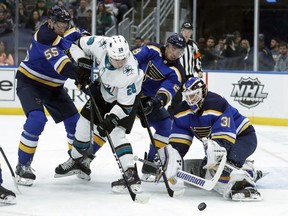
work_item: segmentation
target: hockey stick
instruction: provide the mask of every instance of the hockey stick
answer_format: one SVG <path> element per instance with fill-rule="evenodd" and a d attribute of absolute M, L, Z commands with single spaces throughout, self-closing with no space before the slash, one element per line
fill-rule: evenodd
<path fill-rule="evenodd" d="M 126 177 L 124 169 L 118 156 L 116 153 L 116 151 L 109 133 L 106 130 L 106 136 L 110 146 L 113 154 L 117 163 L 121 173 L 124 180 L 129 193 L 133 201 L 144 204 L 148 202 L 150 198 L 149 196 L 146 196 L 139 194 L 134 193 L 128 183 L 127 177 Z M 100 111 L 94 99 L 89 86 L 87 84 L 86 88 L 89 94 L 91 102 L 92 102 L 91 107 L 93 104 L 96 115 L 99 120 L 99 121 L 103 121 Z"/>
<path fill-rule="evenodd" d="M 17 182 L 16 184 L 15 176 L 14 172 L 9 162 L 7 156 L 6 158 L 6 154 L 5 154 L 3 149 L 1 145 L 0 144 L 0 149 L 2 156 L 3 156 L 6 163 L 11 173 L 13 180 L 14 185 L 17 190 L 19 193 L 20 194 L 21 194 L 21 190 L 20 192 Z"/>
<path fill-rule="evenodd" d="M 152 144 L 156 153 L 156 157 L 158 157 L 160 162 L 160 172 L 163 178 L 165 185 L 167 191 L 169 196 L 171 197 L 180 196 L 184 194 L 185 190 L 184 188 L 176 191 L 176 190 L 174 191 L 170 186 L 168 182 L 168 180 L 166 174 L 163 170 L 163 165 L 158 153 L 158 151 L 155 144 L 154 138 L 151 131 L 150 126 L 148 122 L 148 120 L 144 112 L 143 106 L 141 100 L 139 105 L 142 113 L 142 119 L 146 127 Z"/>
<path fill-rule="evenodd" d="M 204 178 L 202 178 L 196 175 L 186 172 L 182 170 L 178 170 L 177 173 L 177 178 L 181 179 L 185 182 L 192 185 L 203 189 L 208 191 L 213 189 L 217 183 L 225 167 L 226 165 L 227 167 L 226 160 L 226 156 L 224 155 L 221 160 L 217 170 L 215 174 L 212 179 L 208 180 Z M 134 159 L 135 161 L 139 161 L 144 163 L 155 168 L 159 168 L 153 162 L 139 158 L 140 157 L 135 156 Z"/>

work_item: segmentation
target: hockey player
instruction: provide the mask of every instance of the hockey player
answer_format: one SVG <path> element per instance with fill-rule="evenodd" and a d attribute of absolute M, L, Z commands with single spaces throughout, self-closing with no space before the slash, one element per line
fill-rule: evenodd
<path fill-rule="evenodd" d="M 182 158 L 186 155 L 195 137 L 203 142 L 206 156 L 202 164 L 204 170 L 207 170 L 206 174 L 206 178 L 210 178 L 217 168 L 217 165 L 221 158 L 227 154 L 227 161 L 233 168 L 229 170 L 224 169 L 219 181 L 214 189 L 222 194 L 226 198 L 230 198 L 234 200 L 260 200 L 261 197 L 255 186 L 255 182 L 258 177 L 252 168 L 245 170 L 241 168 L 247 165 L 245 161 L 256 150 L 257 144 L 257 139 L 254 128 L 248 119 L 242 115 L 222 97 L 215 93 L 207 90 L 206 84 L 200 78 L 190 78 L 184 85 L 183 97 L 184 101 L 177 108 L 174 115 L 171 134 L 169 138 L 169 144 L 176 149 Z M 172 176 L 169 174 L 168 179 Z"/>
<path fill-rule="evenodd" d="M 165 107 L 183 84 L 184 76 L 185 75 L 184 70 L 179 61 L 179 58 L 183 55 L 186 44 L 184 37 L 181 34 L 175 33 L 168 37 L 165 46 L 156 43 L 152 43 L 139 49 L 134 51 L 134 54 L 139 63 L 139 67 L 145 72 L 145 77 L 142 86 L 142 99 L 141 99 L 144 109 L 144 113 L 147 117 L 150 126 L 155 129 L 154 137 L 156 148 L 160 148 L 167 144 L 170 133 L 171 121 L 170 116 Z M 154 173 L 154 169 L 148 165 L 144 164 L 142 168 L 142 172 L 144 175 L 140 178 L 145 181 L 153 181 L 153 176 L 150 180 L 150 174 Z M 144 158 L 152 162 L 155 158 L 155 153 L 153 145 L 151 143 L 148 155 Z M 140 119 L 144 116 L 140 111 L 139 115 Z"/>
<path fill-rule="evenodd" d="M 98 36 L 82 37 L 79 41 L 78 46 L 73 46 L 70 50 L 72 56 L 75 61 L 82 64 L 86 64 L 87 68 L 91 67 L 92 61 L 89 65 L 89 59 L 95 59 L 99 69 L 99 77 L 98 81 L 88 87 L 93 90 L 93 97 L 97 105 L 104 120 L 100 121 L 98 119 L 90 99 L 82 109 L 80 118 L 77 124 L 75 136 L 71 156 L 67 161 L 55 168 L 55 177 L 61 177 L 76 174 L 81 178 L 90 180 L 90 163 L 93 158 L 95 153 L 103 146 L 107 139 L 106 132 L 109 133 L 117 154 L 122 165 L 129 185 L 134 192 L 142 192 L 141 182 L 137 172 L 136 164 L 134 164 L 132 146 L 125 136 L 130 132 L 134 122 L 138 105 L 140 101 L 140 95 L 141 87 L 144 75 L 143 71 L 138 69 L 138 63 L 130 51 L 128 41 L 121 35 L 118 35 L 110 37 Z M 124 178 L 111 183 L 113 192 L 123 192 L 127 190 Z M 94 122 L 94 139 L 93 137 L 94 145 L 92 146 L 90 140 L 90 121 Z M 91 119 L 91 108 L 94 118 Z M 83 166 L 83 161 L 85 161 L 85 166 Z"/>
<path fill-rule="evenodd" d="M 79 118 L 79 114 L 71 98 L 63 87 L 65 81 L 69 78 L 78 80 L 74 70 L 74 66 L 67 55 L 62 51 L 67 49 L 71 46 L 71 42 L 63 38 L 64 34 L 68 29 L 71 18 L 67 10 L 57 6 L 53 6 L 48 13 L 48 19 L 33 36 L 31 46 L 27 52 L 27 56 L 20 64 L 16 74 L 17 82 L 17 94 L 21 103 L 24 112 L 27 118 L 23 128 L 20 140 L 18 154 L 18 163 L 16 167 L 16 180 L 19 184 L 31 186 L 36 177 L 32 170 L 31 165 L 38 143 L 39 137 L 44 129 L 47 120 L 44 110 L 45 107 L 56 123 L 63 122 L 67 133 L 68 143 L 70 146 L 74 138 L 76 124 Z M 67 31 L 70 38 L 74 29 L 76 39 L 82 36 L 81 32 L 77 32 L 73 27 L 71 31 Z"/>
<path fill-rule="evenodd" d="M 203 76 L 203 72 L 201 62 L 201 55 L 198 47 L 196 43 L 191 38 L 193 29 L 191 23 L 187 22 L 184 22 L 181 27 L 181 33 L 185 39 L 187 45 L 186 45 L 183 56 L 180 58 L 180 62 L 183 67 L 185 70 L 185 81 L 192 77 L 197 77 L 202 78 Z M 182 92 L 183 88 L 181 86 L 181 88 L 172 99 L 171 104 L 168 108 L 168 110 L 172 117 L 175 108 L 182 100 Z"/>
<path fill-rule="evenodd" d="M 14 204 L 15 202 L 16 197 L 15 193 L 7 189 L 2 186 L 3 180 L 2 175 L 1 162 L 0 164 L 0 203 L 10 204 Z"/>

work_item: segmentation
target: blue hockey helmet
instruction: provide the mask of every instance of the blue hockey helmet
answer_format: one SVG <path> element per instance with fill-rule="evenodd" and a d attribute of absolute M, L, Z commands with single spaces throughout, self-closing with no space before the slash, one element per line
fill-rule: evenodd
<path fill-rule="evenodd" d="M 53 7 L 49 9 L 48 14 L 48 18 L 49 18 L 56 22 L 56 21 L 63 22 L 69 22 L 71 20 L 71 16 L 67 9 L 63 7 L 60 7 L 56 5 L 54 6 Z"/>
<path fill-rule="evenodd" d="M 207 95 L 208 90 L 206 85 L 203 80 L 196 77 L 193 77 L 184 83 L 183 88 L 183 93 L 182 91 L 183 98 L 191 108 L 194 113 L 196 113 L 202 106 L 202 104 L 204 100 Z"/>
<path fill-rule="evenodd" d="M 176 33 L 174 33 L 167 38 L 167 42 L 165 43 L 175 45 L 177 47 L 181 49 L 184 49 L 186 46 L 186 41 L 184 37 L 180 34 Z"/>

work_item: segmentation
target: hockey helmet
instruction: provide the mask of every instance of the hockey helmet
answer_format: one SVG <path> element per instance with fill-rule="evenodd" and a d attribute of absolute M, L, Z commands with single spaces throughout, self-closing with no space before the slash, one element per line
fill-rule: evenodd
<path fill-rule="evenodd" d="M 173 33 L 172 35 L 167 38 L 167 40 L 166 44 L 170 44 L 174 45 L 178 48 L 183 49 L 186 47 L 186 41 L 184 37 L 180 34 L 176 33 Z"/>
<path fill-rule="evenodd" d="M 53 5 L 53 7 L 49 9 L 48 14 L 48 18 L 49 18 L 56 22 L 56 21 L 63 22 L 69 22 L 71 20 L 71 16 L 66 8 L 57 6 L 56 4 L 54 7 Z"/>
<path fill-rule="evenodd" d="M 183 93 L 182 91 L 183 98 L 191 108 L 193 112 L 197 112 L 202 106 L 202 104 L 204 100 L 207 95 L 208 89 L 207 91 L 207 87 L 203 80 L 200 79 L 195 77 L 193 77 L 184 83 L 183 88 Z"/>
<path fill-rule="evenodd" d="M 117 35 L 110 37 L 107 41 L 107 51 L 109 58 L 111 64 L 116 68 L 118 68 L 124 65 L 126 62 L 130 53 L 129 45 L 125 38 L 121 35 Z"/>

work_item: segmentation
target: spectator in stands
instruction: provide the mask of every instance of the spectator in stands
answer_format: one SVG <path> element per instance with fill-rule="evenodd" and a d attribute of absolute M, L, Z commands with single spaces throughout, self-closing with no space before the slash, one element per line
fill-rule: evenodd
<path fill-rule="evenodd" d="M 80 0 L 79 5 L 79 6 L 76 10 L 76 15 L 77 23 L 78 27 L 85 29 L 87 24 L 86 23 L 86 19 L 87 11 L 88 9 L 86 8 L 87 4 L 86 0 Z"/>
<path fill-rule="evenodd" d="M 204 48 L 203 52 L 200 51 L 202 55 L 201 56 L 203 69 L 210 69 L 214 70 L 217 69 L 217 62 L 218 58 L 217 54 L 215 50 L 215 39 L 213 36 L 209 36 L 206 42 L 206 48 Z"/>
<path fill-rule="evenodd" d="M 32 10 L 35 11 L 35 10 L 39 12 L 40 20 L 45 19 L 46 19 L 48 11 L 48 8 L 46 4 L 45 0 L 37 0 L 37 2 L 35 8 Z"/>
<path fill-rule="evenodd" d="M 77 22 L 76 13 L 77 15 L 76 11 L 73 6 L 71 6 L 67 9 L 70 14 L 71 18 L 70 22 L 71 26 L 77 26 L 78 25 Z"/>
<path fill-rule="evenodd" d="M 132 49 L 130 50 L 132 51 L 141 47 L 142 47 L 142 38 L 138 36 L 139 37 L 136 37 L 134 41 L 134 45 Z"/>
<path fill-rule="evenodd" d="M 279 53 L 280 53 L 278 57 L 276 59 L 275 68 L 274 66 L 274 71 L 288 72 L 288 50 L 287 43 L 283 41 L 279 43 Z"/>
<path fill-rule="evenodd" d="M 96 34 L 99 35 L 104 35 L 107 30 L 112 26 L 112 17 L 111 13 L 107 12 L 104 3 L 99 3 L 98 6 L 97 10 L 96 23 Z"/>
<path fill-rule="evenodd" d="M 251 48 L 250 49 L 250 44 L 248 40 L 246 39 L 242 39 L 240 44 L 241 44 L 242 49 L 246 50 L 245 51 L 245 55 L 242 62 L 243 68 L 245 70 L 247 70 L 247 66 L 245 62 L 247 61 L 249 53 Z"/>
<path fill-rule="evenodd" d="M 79 5 L 80 6 L 76 9 L 77 15 L 78 20 L 80 18 L 85 18 L 87 10 L 88 10 L 87 8 L 87 4 L 86 0 L 80 0 Z"/>
<path fill-rule="evenodd" d="M 265 38 L 264 34 L 259 34 L 258 41 L 259 39 L 258 48 L 258 70 L 261 71 L 273 71 L 274 69 L 274 64 L 275 64 L 271 53 L 269 49 L 265 46 Z M 249 70 L 253 70 L 253 63 L 254 57 L 253 52 L 253 48 L 251 48 L 246 62 L 248 71 Z"/>
<path fill-rule="evenodd" d="M 206 39 L 204 37 L 200 37 L 198 40 L 198 47 L 200 51 L 201 55 L 201 59 L 203 54 L 205 47 L 206 49 Z"/>
<path fill-rule="evenodd" d="M 273 37 L 270 42 L 270 50 L 272 54 L 274 60 L 276 63 L 276 60 L 280 53 L 279 52 L 279 39 L 274 37 Z"/>
<path fill-rule="evenodd" d="M 150 38 L 147 37 L 143 39 L 143 46 L 149 44 L 151 42 Z"/>
<path fill-rule="evenodd" d="M 0 41 L 0 66 L 9 66 L 7 65 L 11 66 L 14 65 L 14 60 L 12 54 L 6 51 L 6 47 L 3 41 Z"/>
<path fill-rule="evenodd" d="M 1 3 L 0 6 L 0 36 L 2 36 L 9 33 L 13 32 L 14 28 L 14 25 L 12 21 L 11 23 L 11 19 L 7 19 L 7 8 L 5 4 Z"/>
<path fill-rule="evenodd" d="M 234 34 L 232 35 L 227 35 L 226 39 L 224 41 L 224 49 L 222 53 L 223 58 L 224 56 L 224 61 L 223 68 L 220 69 L 232 70 L 236 70 L 241 68 L 241 64 L 244 57 L 244 56 L 241 51 L 240 47 L 235 43 L 235 38 Z"/>
<path fill-rule="evenodd" d="M 113 0 L 104 0 L 101 2 L 103 2 L 106 8 L 106 11 L 110 13 L 111 13 L 113 21 L 113 24 L 117 24 L 117 18 L 119 11 L 119 10 L 116 6 L 116 5 Z"/>
<path fill-rule="evenodd" d="M 31 29 L 32 30 L 32 34 L 34 34 L 39 28 L 41 24 L 40 19 L 40 15 L 38 10 L 33 10 L 25 26 L 25 28 Z"/>
<path fill-rule="evenodd" d="M 19 10 L 19 27 L 25 26 L 25 25 L 28 20 L 28 14 L 25 6 L 23 2 L 19 2 L 18 6 Z"/>
<path fill-rule="evenodd" d="M 129 5 L 128 7 L 127 1 L 123 0 L 114 0 L 115 6 L 118 8 L 118 12 L 119 10 L 117 17 L 116 15 L 117 23 L 118 24 L 122 21 L 124 13 L 125 14 L 129 9 Z"/>

